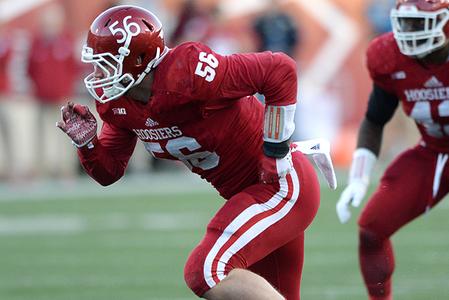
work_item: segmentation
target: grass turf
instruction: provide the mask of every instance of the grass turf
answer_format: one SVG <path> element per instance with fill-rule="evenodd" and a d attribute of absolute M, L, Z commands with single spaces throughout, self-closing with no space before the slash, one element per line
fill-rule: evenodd
<path fill-rule="evenodd" d="M 204 191 L 173 194 L 165 196 L 152 194 L 127 197 L 90 197 L 57 199 L 23 200 L 0 202 L 0 300 L 34 300 L 55 299 L 60 300 L 165 299 L 178 300 L 195 298 L 185 285 L 183 279 L 183 267 L 189 253 L 204 233 L 205 225 L 223 201 L 215 193 L 208 189 Z M 334 207 L 340 191 L 334 192 L 323 188 L 321 206 L 315 221 L 306 233 L 306 248 L 302 287 L 302 299 L 338 300 L 367 299 L 358 268 L 356 224 L 354 218 L 347 225 L 340 225 L 337 220 Z M 393 239 L 396 253 L 396 270 L 394 278 L 395 300 L 449 299 L 449 242 L 447 230 L 449 223 L 447 216 L 449 206 L 446 199 L 433 211 L 401 230 Z"/>

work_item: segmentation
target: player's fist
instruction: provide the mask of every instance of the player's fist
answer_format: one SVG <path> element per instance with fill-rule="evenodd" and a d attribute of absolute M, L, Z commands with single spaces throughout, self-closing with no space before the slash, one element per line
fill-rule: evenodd
<path fill-rule="evenodd" d="M 350 205 L 357 207 L 359 206 L 366 194 L 367 190 L 367 184 L 360 180 L 355 180 L 349 184 L 345 189 L 341 195 L 339 200 L 336 206 L 337 215 L 341 223 L 346 223 L 350 219 L 351 215 L 350 209 Z"/>
<path fill-rule="evenodd" d="M 56 123 L 56 126 L 60 128 L 64 132 L 71 138 L 74 145 L 78 147 L 82 147 L 89 143 L 96 135 L 97 127 L 97 122 L 93 114 L 89 110 L 87 106 L 76 104 L 69 102 L 61 108 L 61 116 L 62 120 Z"/>
<path fill-rule="evenodd" d="M 292 156 L 290 150 L 285 157 L 281 158 L 275 158 L 264 155 L 260 163 L 260 169 L 259 173 L 260 181 L 264 183 L 273 183 L 286 176 L 290 173 L 293 168 Z"/>

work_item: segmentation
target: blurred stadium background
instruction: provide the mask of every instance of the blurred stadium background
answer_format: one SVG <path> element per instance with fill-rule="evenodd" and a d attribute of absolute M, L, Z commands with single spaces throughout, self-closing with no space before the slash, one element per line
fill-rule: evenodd
<path fill-rule="evenodd" d="M 203 41 L 222 54 L 263 50 L 260 37 L 260 18 L 271 15 L 275 6 L 292 21 L 294 35 L 289 54 L 297 60 L 300 79 L 296 139 L 327 137 L 332 143 L 332 157 L 337 168 L 340 188 L 346 183 L 346 173 L 355 144 L 357 128 L 364 114 L 370 83 L 364 64 L 364 52 L 370 39 L 389 28 L 388 12 L 393 2 L 388 0 L 225 0 L 137 0 L 133 1 L 87 0 L 0 0 L 0 300 L 29 299 L 195 299 L 184 284 L 182 274 L 184 260 L 204 232 L 205 225 L 222 201 L 212 188 L 176 164 L 155 163 L 138 144 L 126 177 L 109 188 L 102 188 L 84 176 L 68 139 L 53 126 L 59 118 L 59 108 L 67 99 L 93 106 L 93 102 L 84 90 L 82 79 L 89 70 L 79 62 L 79 54 L 87 28 L 95 16 L 107 7 L 119 4 L 136 4 L 154 11 L 163 22 L 169 47 L 187 39 Z M 321 208 L 307 235 L 302 292 L 303 299 L 366 299 L 358 269 L 356 224 L 354 219 L 347 225 L 339 225 L 334 209 L 340 190 L 332 192 L 323 187 Z M 449 203 L 445 200 L 435 210 L 406 228 L 394 239 L 398 256 L 394 287 L 398 299 L 449 299 L 449 249 L 447 212 Z M 380 162 L 376 169 L 380 173 L 394 155 L 417 141 L 417 134 L 413 124 L 399 112 L 387 127 Z"/>

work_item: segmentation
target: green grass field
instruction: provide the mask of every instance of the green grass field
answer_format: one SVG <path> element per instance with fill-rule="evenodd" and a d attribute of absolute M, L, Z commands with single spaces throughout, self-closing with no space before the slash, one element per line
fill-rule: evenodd
<path fill-rule="evenodd" d="M 126 182 L 120 182 L 110 190 L 105 190 L 93 185 L 40 187 L 30 191 L 13 193 L 8 190 L 0 194 L 0 300 L 34 300 L 55 299 L 59 300 L 166 299 L 196 299 L 185 285 L 183 279 L 183 265 L 190 251 L 203 235 L 205 226 L 222 201 L 211 188 L 184 189 L 183 185 L 190 186 L 181 179 L 172 183 L 169 195 L 163 195 L 164 186 L 157 183 L 149 186 L 143 181 L 129 187 Z M 340 225 L 334 212 L 335 202 L 339 194 L 323 188 L 321 209 L 306 236 L 306 255 L 302 287 L 302 299 L 335 300 L 367 299 L 358 269 L 356 228 L 355 219 L 345 225 Z M 437 209 L 402 230 L 394 239 L 397 266 L 394 283 L 395 299 L 413 300 L 424 299 L 449 299 L 449 206 L 447 199 Z M 57 191 L 42 193 L 41 189 Z"/>

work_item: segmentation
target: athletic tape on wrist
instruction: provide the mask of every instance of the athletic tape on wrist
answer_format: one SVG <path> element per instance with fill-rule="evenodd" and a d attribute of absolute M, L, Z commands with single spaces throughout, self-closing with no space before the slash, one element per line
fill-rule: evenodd
<path fill-rule="evenodd" d="M 350 183 L 356 180 L 361 180 L 363 183 L 368 184 L 370 179 L 371 173 L 377 159 L 376 155 L 370 150 L 366 148 L 357 148 L 353 154 L 353 158 L 350 170 L 349 177 L 349 183 Z"/>
<path fill-rule="evenodd" d="M 296 104 L 284 106 L 276 106 L 268 105 L 265 107 L 264 126 L 264 141 L 268 142 L 277 143 L 283 142 L 289 139 L 293 133 L 295 129 L 294 118 L 295 114 Z"/>

